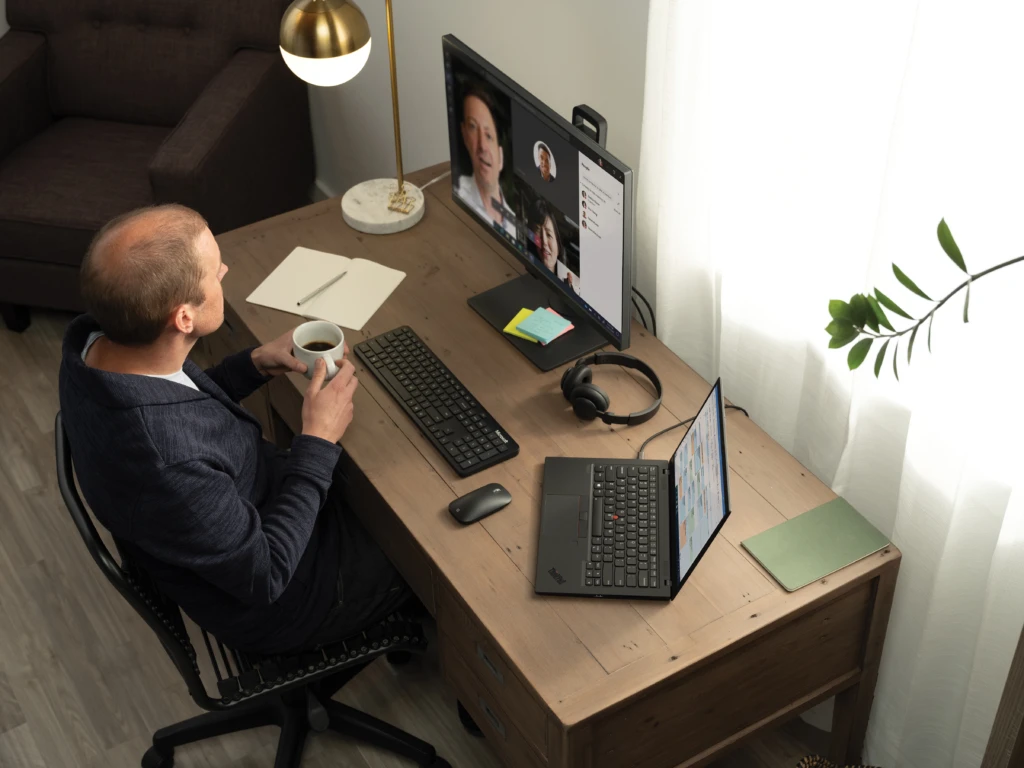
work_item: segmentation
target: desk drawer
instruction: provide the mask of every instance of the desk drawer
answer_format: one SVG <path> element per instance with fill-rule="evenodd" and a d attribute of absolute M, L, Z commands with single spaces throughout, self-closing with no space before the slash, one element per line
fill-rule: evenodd
<path fill-rule="evenodd" d="M 596 719 L 592 726 L 593 760 L 600 768 L 631 768 L 638 765 L 662 768 L 679 765 L 726 746 L 735 734 L 791 710 L 793 704 L 858 672 L 872 608 L 872 583 L 868 583 L 733 650 L 691 672 L 651 688 L 626 706 Z"/>
<path fill-rule="evenodd" d="M 509 712 L 523 734 L 541 754 L 547 756 L 547 716 L 546 711 L 515 674 L 506 659 L 475 620 L 464 610 L 461 604 L 446 587 L 440 591 L 438 616 L 439 628 L 450 637 L 460 658 L 483 683 L 492 696 Z"/>
<path fill-rule="evenodd" d="M 440 657 L 445 680 L 486 736 L 490 745 L 505 765 L 515 768 L 544 768 L 547 764 L 520 732 L 513 721 L 502 707 L 499 701 L 462 660 L 457 652 L 455 642 L 442 632 L 439 637 Z"/>

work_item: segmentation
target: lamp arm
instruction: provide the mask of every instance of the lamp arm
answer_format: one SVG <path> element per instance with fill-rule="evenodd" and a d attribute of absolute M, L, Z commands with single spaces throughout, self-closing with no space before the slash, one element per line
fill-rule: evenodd
<path fill-rule="evenodd" d="M 404 175 L 403 171 L 400 124 L 397 78 L 394 39 L 392 0 L 386 0 L 386 13 L 390 68 L 392 98 L 393 108 L 396 161 L 398 186 L 397 193 L 400 197 L 404 192 Z"/>

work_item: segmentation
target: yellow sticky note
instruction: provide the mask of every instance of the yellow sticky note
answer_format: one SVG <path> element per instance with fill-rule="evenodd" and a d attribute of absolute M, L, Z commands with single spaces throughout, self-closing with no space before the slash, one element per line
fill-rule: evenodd
<path fill-rule="evenodd" d="M 523 308 L 517 314 L 504 328 L 504 333 L 518 337 L 533 343 L 538 343 L 537 340 L 517 330 L 519 323 L 532 314 L 534 310 L 527 308 Z"/>

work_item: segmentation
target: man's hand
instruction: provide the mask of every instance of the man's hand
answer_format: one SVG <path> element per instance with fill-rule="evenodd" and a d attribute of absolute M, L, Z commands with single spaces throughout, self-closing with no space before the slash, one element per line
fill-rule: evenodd
<path fill-rule="evenodd" d="M 354 414 L 353 397 L 358 384 L 353 364 L 349 360 L 338 361 L 339 370 L 336 376 L 325 385 L 327 367 L 322 359 L 317 359 L 313 375 L 304 397 L 302 412 L 302 434 L 319 437 L 333 443 L 338 443 L 352 420 Z"/>
<path fill-rule="evenodd" d="M 295 358 L 293 354 L 293 329 L 271 342 L 253 350 L 252 355 L 253 363 L 261 374 L 265 376 L 271 376 L 291 372 L 306 373 L 307 365 Z M 347 343 L 344 348 L 346 357 L 349 350 Z"/>
<path fill-rule="evenodd" d="M 262 375 L 267 376 L 277 375 L 290 372 L 305 373 L 307 369 L 306 364 L 295 358 L 292 353 L 294 329 L 287 332 L 276 339 L 253 350 L 251 357 L 256 368 Z"/>

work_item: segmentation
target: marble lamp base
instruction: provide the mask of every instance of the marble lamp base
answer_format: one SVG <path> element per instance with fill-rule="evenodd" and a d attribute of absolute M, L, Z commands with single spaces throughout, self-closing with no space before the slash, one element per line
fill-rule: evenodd
<path fill-rule="evenodd" d="M 423 193 L 419 188 L 407 181 L 403 182 L 407 198 L 408 214 L 389 209 L 391 195 L 397 191 L 398 184 L 396 179 L 375 179 L 363 182 L 352 187 L 343 196 L 341 204 L 344 219 L 353 229 L 370 234 L 390 234 L 400 232 L 410 228 L 420 221 L 425 211 L 425 201 Z"/>

